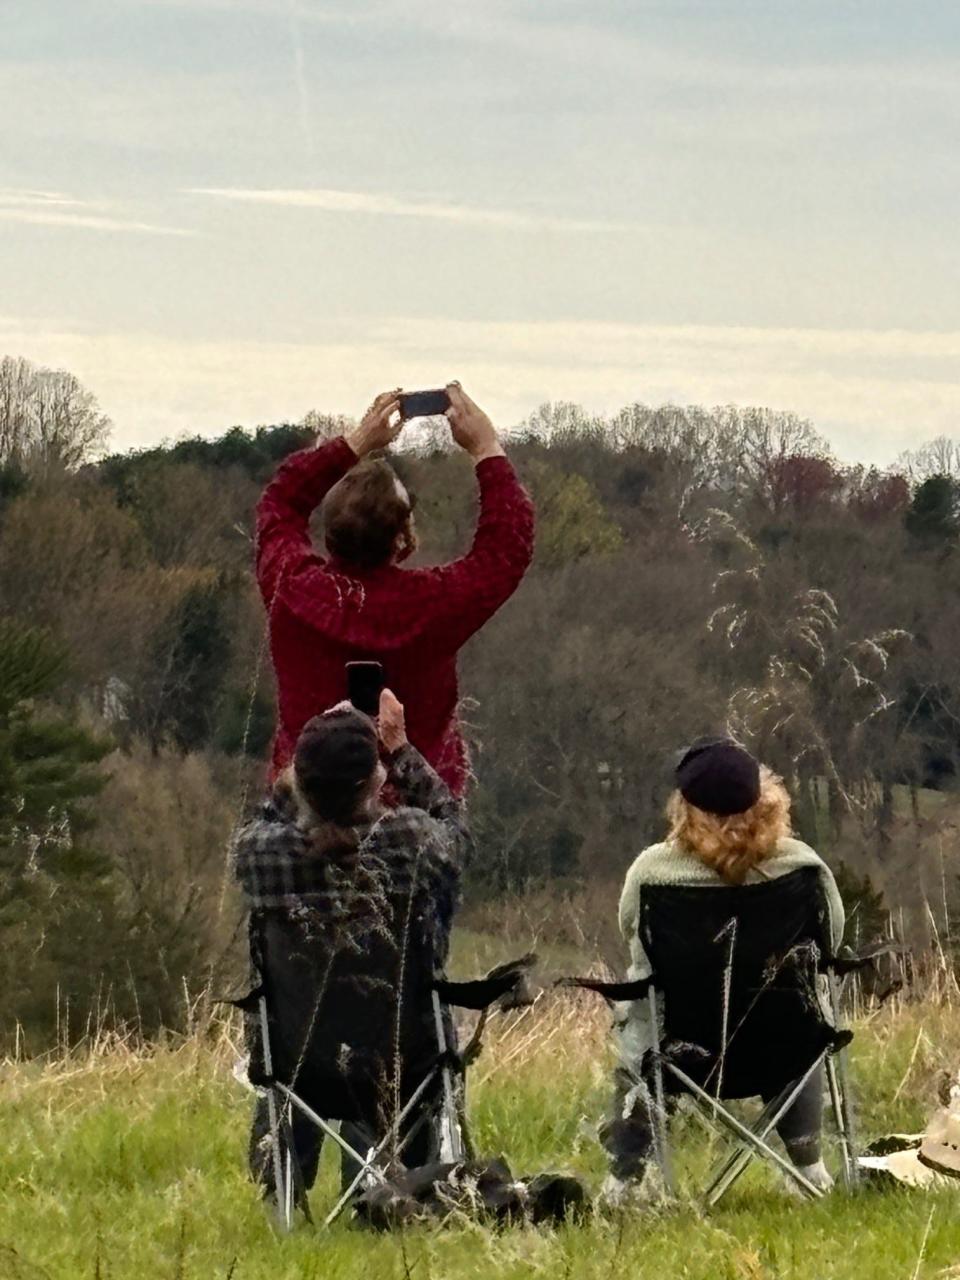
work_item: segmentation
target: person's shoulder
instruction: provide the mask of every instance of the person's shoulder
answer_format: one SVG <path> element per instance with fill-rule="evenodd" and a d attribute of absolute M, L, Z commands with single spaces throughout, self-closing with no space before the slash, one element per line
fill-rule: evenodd
<path fill-rule="evenodd" d="M 781 838 L 777 846 L 777 856 L 792 857 L 800 859 L 821 861 L 820 856 L 808 843 L 795 836 Z"/>
<path fill-rule="evenodd" d="M 400 565 L 391 566 L 392 574 L 390 581 L 392 585 L 402 589 L 404 593 L 425 593 L 434 590 L 438 581 L 442 578 L 448 562 L 444 563 L 412 566 Z"/>
<path fill-rule="evenodd" d="M 822 867 L 826 865 L 823 859 L 812 847 L 802 840 L 796 837 L 791 836 L 783 838 L 778 842 L 773 862 L 785 869 L 789 867 L 794 868 L 805 866 L 811 866 Z"/>
<path fill-rule="evenodd" d="M 252 818 L 237 834 L 236 841 L 238 845 L 247 845 L 284 840 L 292 841 L 299 837 L 299 829 L 295 823 L 274 813 L 263 813 Z"/>
<path fill-rule="evenodd" d="M 676 866 L 677 864 L 692 860 L 698 861 L 694 856 L 671 840 L 664 840 L 651 845 L 644 849 L 636 860 L 637 864 L 652 867 L 664 865 Z"/>
<path fill-rule="evenodd" d="M 278 781 L 250 814 L 247 820 L 239 829 L 235 838 L 235 843 L 288 833 L 295 831 L 297 814 L 296 803 L 290 788 Z"/>
<path fill-rule="evenodd" d="M 629 881 L 646 875 L 656 870 L 665 864 L 675 860 L 676 852 L 670 842 L 662 841 L 648 846 L 636 856 L 627 871 L 625 879 Z"/>
<path fill-rule="evenodd" d="M 458 865 L 464 835 L 417 807 L 405 806 L 394 809 L 383 815 L 371 826 L 363 841 L 362 848 L 363 854 L 381 862 L 385 868 L 405 875 L 404 869 L 417 865 L 428 878 L 435 873 L 445 875 Z"/>
<path fill-rule="evenodd" d="M 443 825 L 424 810 L 413 806 L 399 806 L 384 813 L 373 824 L 365 836 L 364 843 L 368 845 L 387 844 L 403 844 L 416 845 L 420 840 L 440 838 L 444 829 Z"/>
<path fill-rule="evenodd" d="M 265 805 L 260 813 L 251 818 L 237 833 L 230 848 L 230 862 L 236 872 L 242 876 L 251 868 L 281 858 L 285 858 L 301 851 L 302 841 L 295 823 L 280 818 Z"/>

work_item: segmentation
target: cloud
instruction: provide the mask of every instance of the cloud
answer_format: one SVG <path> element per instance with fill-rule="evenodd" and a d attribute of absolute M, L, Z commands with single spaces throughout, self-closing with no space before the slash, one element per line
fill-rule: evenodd
<path fill-rule="evenodd" d="M 90 202 L 73 198 L 59 192 L 4 188 L 0 190 L 0 207 L 16 207 L 45 209 L 71 207 L 93 207 Z"/>
<path fill-rule="evenodd" d="M 76 199 L 59 192 L 53 192 L 8 188 L 0 190 L 0 220 L 39 226 L 48 226 L 87 230 L 172 236 L 194 236 L 196 232 L 182 228 L 158 225 L 86 211 L 108 208 L 103 202 Z"/>
<path fill-rule="evenodd" d="M 328 189 L 191 188 L 184 193 L 233 201 L 321 211 L 328 213 L 347 213 L 380 216 L 429 219 L 467 225 L 526 231 L 555 230 L 573 232 L 612 232 L 635 229 L 631 224 L 594 220 L 587 220 L 501 209 L 408 199 L 384 194 Z"/>
<path fill-rule="evenodd" d="M 68 213 L 47 212 L 42 210 L 0 208 L 0 219 L 38 226 L 50 226 L 99 231 L 183 237 L 195 236 L 197 232 L 188 229 L 122 220 L 114 218 Z"/>
<path fill-rule="evenodd" d="M 122 449 L 188 433 L 217 434 L 232 425 L 299 419 L 310 408 L 355 414 L 382 385 L 429 386 L 457 376 L 502 425 L 514 425 L 544 400 L 573 400 L 596 412 L 610 412 L 627 403 L 757 404 L 792 410 L 812 419 L 845 459 L 886 465 L 907 448 L 941 434 L 956 434 L 960 415 L 960 333 L 633 325 L 594 323 L 488 323 L 404 318 L 319 322 L 309 342 L 191 342 L 143 333 L 87 332 L 0 317 L 0 350 L 74 371 L 97 395 L 116 424 L 114 445 Z"/>

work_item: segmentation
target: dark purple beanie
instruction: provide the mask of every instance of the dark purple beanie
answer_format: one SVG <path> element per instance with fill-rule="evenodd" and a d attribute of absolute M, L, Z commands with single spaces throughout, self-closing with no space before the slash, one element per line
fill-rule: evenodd
<path fill-rule="evenodd" d="M 305 797 L 321 814 L 335 820 L 350 815 L 359 792 L 373 774 L 379 758 L 378 735 L 372 719 L 351 708 L 343 708 L 312 718 L 301 731 L 294 753 L 294 771 L 298 786 Z"/>
<path fill-rule="evenodd" d="M 743 813 L 753 807 L 760 795 L 760 766 L 751 754 L 728 737 L 701 738 L 684 752 L 676 769 L 676 781 L 682 796 L 694 807 L 715 815 L 725 817 Z"/>

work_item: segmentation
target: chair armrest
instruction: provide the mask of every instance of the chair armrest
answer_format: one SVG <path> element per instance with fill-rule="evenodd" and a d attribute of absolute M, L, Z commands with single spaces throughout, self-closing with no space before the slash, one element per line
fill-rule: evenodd
<path fill-rule="evenodd" d="M 600 995 L 611 1004 L 624 1001 L 629 1001 L 646 998 L 654 981 L 654 974 L 645 978 L 632 981 L 616 982 L 590 978 L 570 977 L 562 977 L 556 981 L 555 986 L 588 990 Z"/>
<path fill-rule="evenodd" d="M 500 1000 L 503 1010 L 525 1007 L 534 1003 L 534 995 L 529 986 L 529 971 L 537 961 L 537 955 L 532 953 L 520 958 L 497 966 L 481 979 L 459 982 L 438 978 L 433 982 L 433 988 L 444 1003 L 457 1007 L 479 1011 Z"/>
<path fill-rule="evenodd" d="M 856 953 L 850 947 L 844 947 L 834 956 L 828 960 L 825 969 L 841 977 L 872 965 L 880 956 L 909 954 L 910 949 L 889 941 L 869 944 Z"/>

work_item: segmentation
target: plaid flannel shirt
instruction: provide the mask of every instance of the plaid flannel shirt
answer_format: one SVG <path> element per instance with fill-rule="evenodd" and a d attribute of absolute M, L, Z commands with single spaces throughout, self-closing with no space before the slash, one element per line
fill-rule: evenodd
<path fill-rule="evenodd" d="M 416 749 L 408 744 L 391 760 L 389 779 L 402 804 L 366 826 L 355 829 L 358 843 L 347 851 L 317 849 L 308 828 L 299 824 L 293 801 L 277 789 L 260 812 L 239 834 L 232 851 L 232 867 L 252 912 L 279 909 L 320 933 L 334 947 L 348 945 L 361 948 L 372 930 L 382 934 L 396 933 L 398 908 L 435 917 L 443 930 L 449 931 L 468 839 L 461 805 Z"/>
<path fill-rule="evenodd" d="M 368 571 L 320 555 L 312 545 L 309 528 L 311 513 L 358 459 L 343 437 L 286 458 L 265 490 L 257 509 L 257 579 L 268 614 L 271 649 L 277 682 L 278 725 L 273 754 L 274 777 L 290 762 L 298 734 L 308 719 L 340 701 L 346 694 L 344 664 L 351 660 L 377 660 L 383 665 L 386 682 L 406 707 L 408 736 L 457 796 L 464 794 L 469 774 L 467 754 L 458 723 L 457 651 L 513 593 L 525 574 L 533 552 L 533 506 L 507 458 L 489 458 L 476 465 L 480 508 L 473 544 L 465 556 L 449 564 L 427 568 L 408 568 L 390 564 Z"/>

